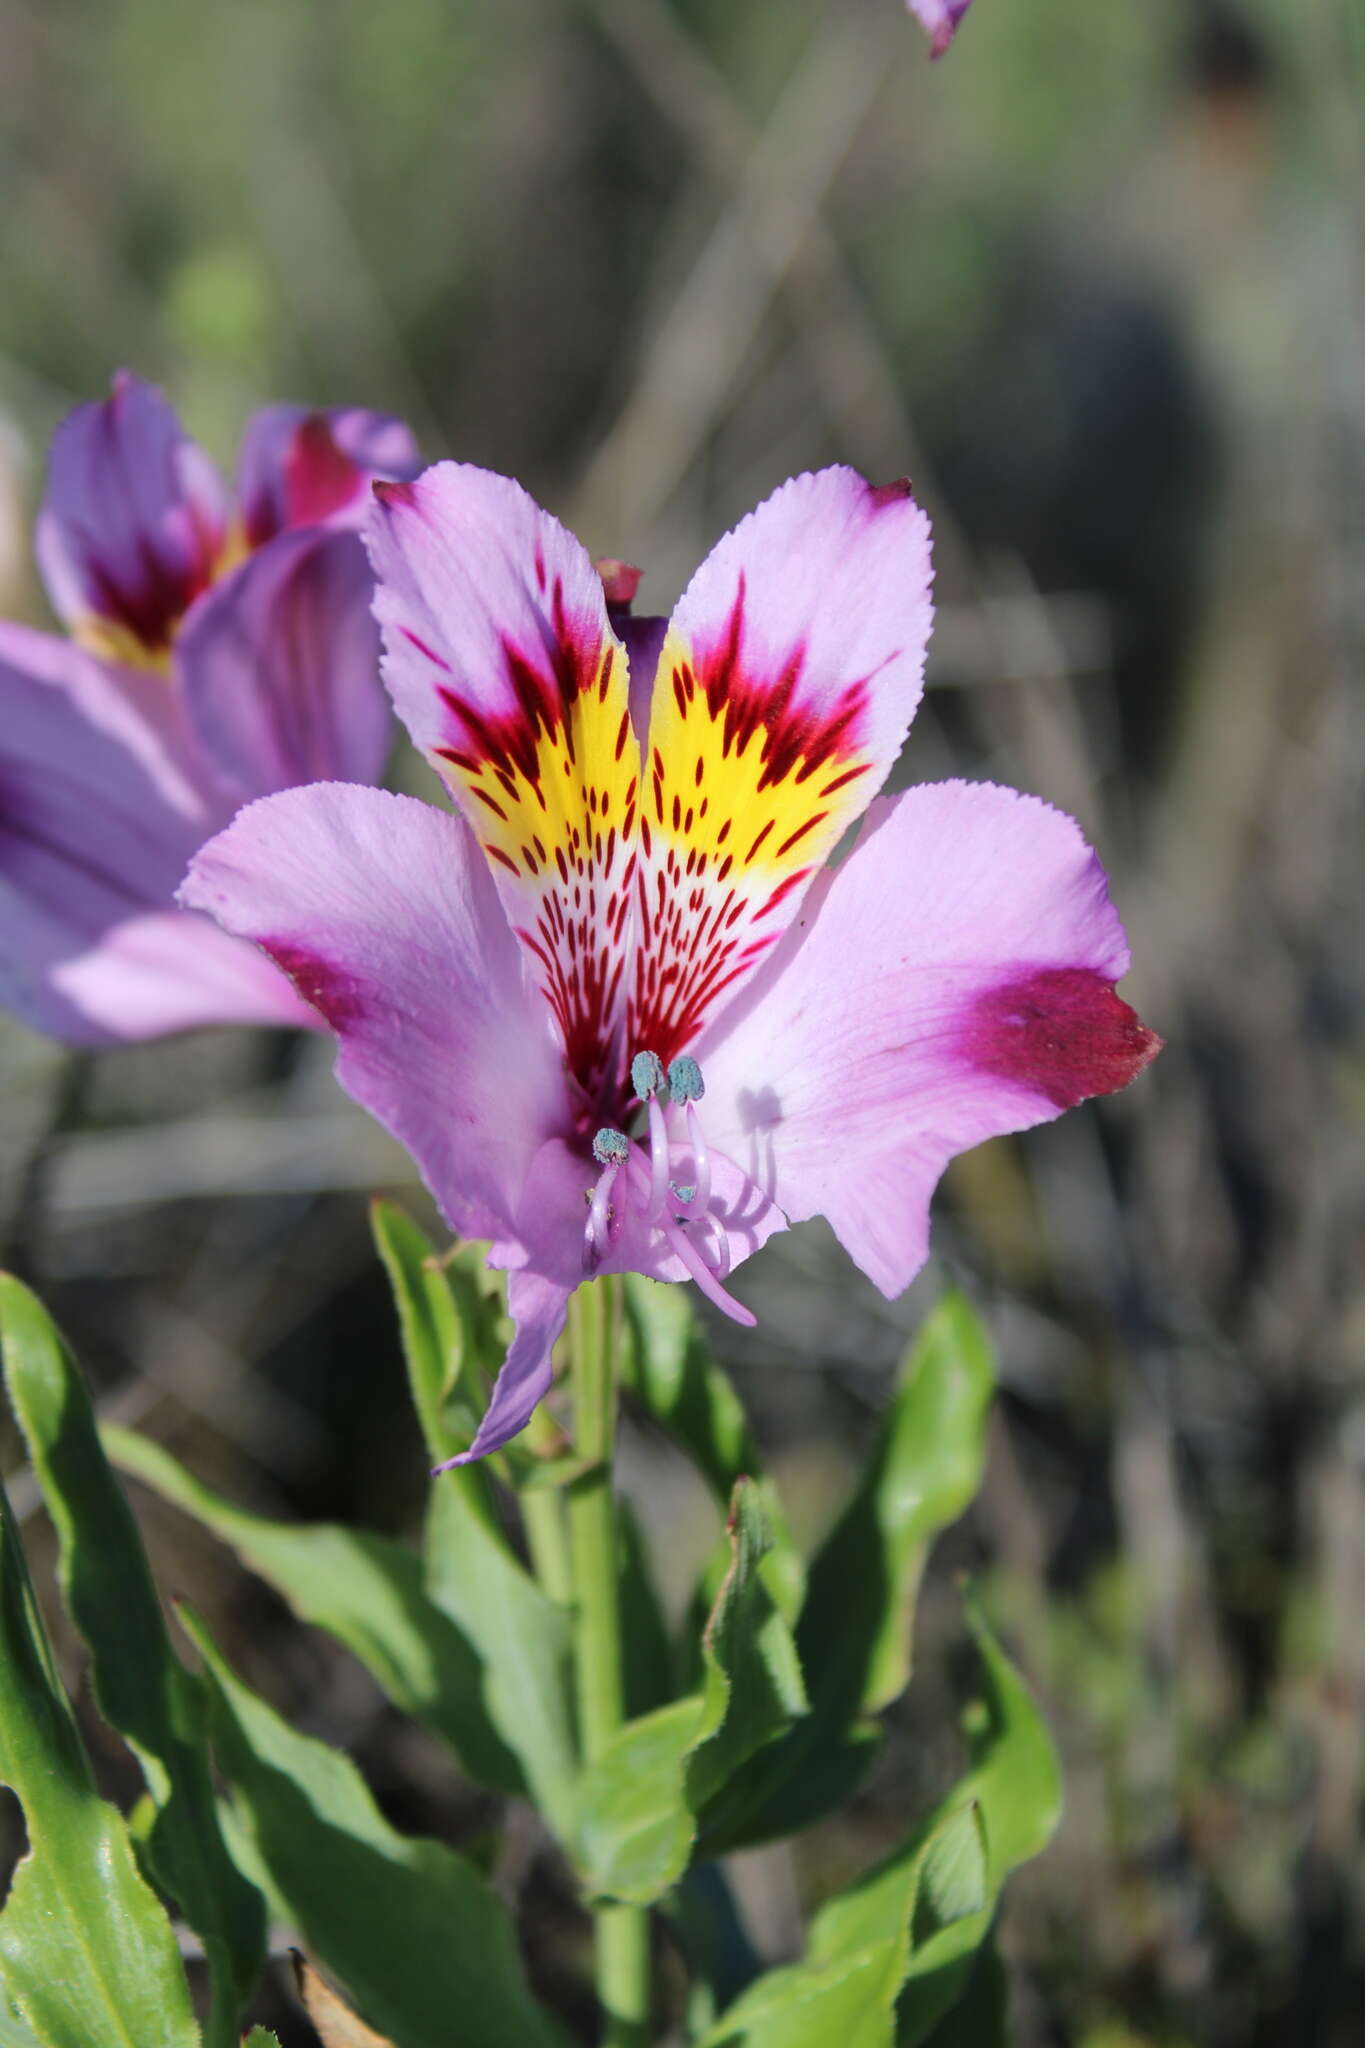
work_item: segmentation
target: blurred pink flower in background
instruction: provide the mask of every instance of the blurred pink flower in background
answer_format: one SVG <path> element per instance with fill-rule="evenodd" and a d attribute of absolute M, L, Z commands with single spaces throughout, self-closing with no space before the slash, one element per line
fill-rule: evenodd
<path fill-rule="evenodd" d="M 244 440 L 234 501 L 207 455 L 188 437 L 160 392 L 122 372 L 105 401 L 79 406 L 57 431 L 34 545 L 50 599 L 71 640 L 0 621 L 0 1001 L 33 1027 L 77 1044 L 147 1038 L 197 1024 L 239 1021 L 316 1025 L 316 1017 L 269 961 L 173 903 L 189 857 L 249 798 L 325 776 L 371 781 L 381 773 L 393 726 L 378 674 L 378 638 L 369 610 L 373 582 L 356 532 L 374 477 L 411 475 L 419 458 L 402 423 L 372 413 L 275 407 L 256 415 Z"/>
<path fill-rule="evenodd" d="M 958 27 L 972 0 L 908 0 L 908 4 L 931 38 L 931 53 L 935 58 L 944 54 L 952 42 Z"/>
<path fill-rule="evenodd" d="M 857 1263 L 889 1297 L 905 1288 L 927 1256 L 929 1197 L 948 1159 L 990 1135 L 1023 1129 L 1134 1078 L 1160 1045 L 1113 989 L 1129 958 L 1102 868 L 1072 821 L 1043 803 L 991 785 L 947 782 L 872 801 L 899 752 L 920 694 L 931 617 L 928 521 L 903 484 L 876 490 L 842 467 L 794 479 L 715 547 L 666 622 L 629 617 L 638 574 L 617 561 L 595 568 L 580 544 L 509 479 L 444 463 L 412 483 L 380 487 L 370 533 L 389 684 L 398 712 L 453 794 L 459 817 L 413 799 L 337 784 L 296 789 L 252 805 L 195 858 L 182 898 L 259 945 L 337 1033 L 339 1080 L 410 1149 L 454 1230 L 492 1241 L 518 1331 L 470 1456 L 494 1449 L 521 1428 L 546 1389 L 570 1294 L 586 1273 L 626 1270 L 697 1283 L 718 1308 L 752 1322 L 725 1285 L 733 1268 L 787 1222 L 823 1214 Z M 854 850 L 831 872 L 826 857 L 864 813 Z"/>

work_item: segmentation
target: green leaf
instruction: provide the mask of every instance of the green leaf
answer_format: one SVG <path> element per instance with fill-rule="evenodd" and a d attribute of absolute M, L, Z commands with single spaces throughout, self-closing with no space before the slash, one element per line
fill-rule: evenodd
<path fill-rule="evenodd" d="M 378 1198 L 371 1204 L 371 1222 L 375 1243 L 393 1288 L 411 1389 L 425 1439 L 434 1462 L 442 1461 L 469 1447 L 486 1403 L 476 1366 L 494 1348 L 496 1319 L 479 1283 L 480 1248 L 470 1245 L 442 1258 L 406 1212 L 390 1201 Z"/>
<path fill-rule="evenodd" d="M 311 1950 L 344 1985 L 370 2025 L 412 2048 L 564 2048 L 562 2034 L 531 1997 L 524 1980 L 512 1922 L 484 1879 L 467 1860 L 439 1842 L 402 1836 L 384 1820 L 354 1765 L 343 1754 L 291 1727 L 229 1669 L 199 1620 L 185 1610 L 184 1623 L 204 1658 L 213 1699 L 214 1744 L 256 1845 Z"/>
<path fill-rule="evenodd" d="M 950 1814 L 928 1845 L 921 1868 L 912 1924 L 912 1944 L 919 1949 L 936 1933 L 984 1909 L 988 1894 L 988 1854 L 979 1804 L 974 1800 Z"/>
<path fill-rule="evenodd" d="M 174 1654 L 134 1519 L 101 1449 L 91 1404 L 79 1373 L 41 1303 L 14 1278 L 0 1275 L 0 1332 L 8 1390 L 59 1540 L 61 1582 L 68 1611 L 91 1651 L 94 1691 L 103 1716 L 127 1741 L 137 1757 L 156 1811 L 142 1838 L 148 1867 L 203 1942 L 212 1991 L 208 2039 L 212 2048 L 236 2048 L 239 2017 L 265 1960 L 265 1913 L 259 1893 L 238 1871 L 219 1833 L 197 1684 Z"/>
<path fill-rule="evenodd" d="M 703 1638 L 705 1715 L 701 1737 L 688 1759 L 688 1800 L 698 1811 L 744 1762 L 809 1709 L 795 1644 L 777 1603 L 771 1567 L 777 1550 L 766 1490 L 758 1481 L 736 1482 L 727 1526 L 732 1558 Z"/>
<path fill-rule="evenodd" d="M 578 1766 L 572 1685 L 570 1620 L 565 1610 L 546 1596 L 512 1552 L 492 1510 L 483 1473 L 472 1467 L 440 1475 L 433 1483 L 428 1512 L 426 1546 L 426 1581 L 429 1598 L 446 1613 L 482 1659 L 483 1701 L 490 1720 L 519 1761 L 535 1803 L 561 1840 L 567 1840 L 572 1826 L 574 1790 Z"/>
<path fill-rule="evenodd" d="M 795 1646 L 771 1592 L 764 1568 L 772 1553 L 772 1532 L 761 1487 L 744 1479 L 736 1484 L 729 1524 L 730 1563 L 703 1637 L 703 1681 L 699 1692 L 627 1724 L 584 1777 L 580 1789 L 576 1842 L 584 1870 L 598 1891 L 634 1903 L 649 1903 L 676 1882 L 686 1867 L 696 1833 L 696 1815 L 741 1764 L 807 1709 Z"/>
<path fill-rule="evenodd" d="M 479 1698 L 490 1722 L 517 1759 L 536 1805 L 562 1839 L 568 1839 L 577 1766 L 569 1616 L 527 1573 L 507 1541 L 483 1467 L 467 1467 L 440 1474 L 433 1482 L 427 1519 L 425 1580 L 428 1596 L 473 1648 L 482 1668 Z M 472 1264 L 473 1247 L 450 1260 L 438 1260 L 420 1230 L 394 1205 L 378 1201 L 372 1210 L 376 1239 L 397 1300 L 408 1374 L 429 1450 L 436 1462 L 456 1454 L 470 1442 L 483 1399 L 469 1392 L 473 1367 L 496 1339 L 495 1321 Z"/>
<path fill-rule="evenodd" d="M 102 1439 L 113 1461 L 229 1544 L 243 1564 L 273 1585 L 302 1621 L 324 1629 L 361 1660 L 396 1707 L 424 1722 L 454 1750 L 471 1778 L 497 1791 L 516 1794 L 525 1788 L 517 1762 L 491 1723 L 483 1703 L 483 1668 L 474 1647 L 426 1591 L 422 1559 L 405 1545 L 377 1534 L 332 1524 L 293 1525 L 276 1522 L 234 1506 L 195 1479 L 164 1449 L 132 1431 L 106 1426 Z"/>
<path fill-rule="evenodd" d="M 966 1299 L 951 1293 L 932 1312 L 908 1353 L 865 1471 L 837 1524 L 812 1564 L 795 1637 L 813 1708 L 809 1718 L 758 1759 L 708 1820 L 708 1839 L 718 1850 L 740 1847 L 796 1831 L 848 1796 L 875 1751 L 875 1740 L 861 1720 L 900 1694 L 909 1678 L 913 1606 L 932 1538 L 965 1509 L 979 1485 L 994 1377 L 988 1343 Z"/>
<path fill-rule="evenodd" d="M 697 1826 L 685 1794 L 685 1764 L 704 1727 L 702 1698 L 696 1694 L 625 1724 L 580 1784 L 576 1848 L 584 1872 L 597 1893 L 632 1903 L 650 1903 L 675 1882 L 687 1865 Z"/>
<path fill-rule="evenodd" d="M 877 1711 L 899 1695 L 909 1681 L 911 1637 L 915 1599 L 931 1539 L 960 1515 L 979 1489 L 994 1375 L 989 1342 L 966 1298 L 951 1292 L 933 1309 L 908 1354 L 864 1476 L 812 1566 L 798 1636 L 813 1692 L 832 1695 L 847 1714 Z"/>
<path fill-rule="evenodd" d="M 97 2041 L 101 2048 L 195 2048 L 200 2039 L 174 1934 L 162 1906 L 140 1875 L 122 1819 L 95 1791 L 70 1708 L 58 1681 L 8 1500 L 0 1489 L 0 1781 L 10 1786 L 23 1808 L 29 1842 L 0 1915 L 0 2026 L 5 2048 L 91 2048 Z"/>
<path fill-rule="evenodd" d="M 632 1274 L 624 1277 L 624 1299 L 628 1342 L 623 1348 L 622 1384 L 634 1395 L 648 1416 L 686 1451 L 719 1502 L 727 1508 L 739 1478 L 760 1481 L 763 1467 L 740 1401 L 723 1370 L 712 1359 L 686 1290 Z M 765 1485 L 772 1540 L 770 1572 L 773 1591 L 787 1620 L 794 1620 L 801 1603 L 804 1574 L 774 1490 Z"/>
<path fill-rule="evenodd" d="M 974 2036 L 955 2025 L 959 2005 L 984 2026 L 997 2004 L 998 1982 L 978 1966 L 1006 1875 L 1045 1845 L 1059 1816 L 1060 1792 L 1055 1753 L 1032 1702 L 968 1593 L 967 1616 L 981 1661 L 983 1694 L 965 1720 L 972 1768 L 901 1848 L 823 1907 L 812 1926 L 805 1961 L 758 1980 L 704 2036 L 698 2048 L 818 2048 L 836 2038 L 842 2048 L 919 2048 L 944 2026 L 943 2044 L 974 2048 Z M 995 2048 L 989 2031 L 980 2036 L 980 2048 Z"/>
<path fill-rule="evenodd" d="M 280 2048 L 278 2037 L 272 2032 L 261 2026 L 254 2026 L 244 2038 L 241 2048 Z"/>
<path fill-rule="evenodd" d="M 0 1979 L 0 2048 L 45 2048 L 43 2044 L 22 2018 L 6 2009 L 4 1981 Z"/>

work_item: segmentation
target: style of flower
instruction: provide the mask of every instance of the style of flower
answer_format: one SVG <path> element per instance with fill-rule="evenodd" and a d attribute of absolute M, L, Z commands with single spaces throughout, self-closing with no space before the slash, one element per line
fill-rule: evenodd
<path fill-rule="evenodd" d="M 407 428 L 378 414 L 278 406 L 256 415 L 242 446 L 235 507 L 209 458 L 190 440 L 158 391 L 123 372 L 104 401 L 80 406 L 57 431 L 34 546 L 51 601 L 71 640 L 0 621 L 0 1002 L 36 1028 L 75 1044 L 149 1038 L 192 1025 L 232 1021 L 318 1025 L 317 1016 L 268 960 L 173 901 L 190 856 L 250 798 L 323 776 L 369 781 L 380 773 L 394 728 L 379 676 L 379 641 L 369 609 L 373 583 L 357 531 L 375 478 L 413 475 L 419 462 Z"/>
<path fill-rule="evenodd" d="M 935 58 L 942 56 L 951 45 L 957 29 L 972 0 L 907 0 L 910 8 L 931 38 L 931 55 Z"/>
<path fill-rule="evenodd" d="M 876 490 L 842 467 L 790 481 L 717 545 L 666 623 L 629 616 L 638 572 L 602 564 L 510 480 L 445 463 L 412 482 L 380 487 L 369 535 L 390 688 L 400 715 L 446 783 L 460 815 L 408 798 L 338 785 L 293 790 L 252 805 L 195 859 L 181 898 L 262 947 L 336 1032 L 340 1082 L 409 1148 L 455 1232 L 491 1240 L 518 1329 L 469 1457 L 505 1444 L 545 1393 L 570 1294 L 584 1275 L 630 1269 L 669 1282 L 689 1277 L 726 1314 L 753 1322 L 727 1286 L 734 1268 L 786 1222 L 823 1214 L 856 1262 L 889 1297 L 904 1289 L 926 1257 L 930 1192 L 953 1154 L 1128 1083 L 1160 1044 L 1113 990 L 1129 959 L 1101 866 L 1072 821 L 1043 803 L 992 785 L 950 781 L 872 800 L 900 749 L 919 696 L 931 618 L 928 522 L 904 483 Z M 861 813 L 857 845 L 834 869 L 826 858 Z"/>

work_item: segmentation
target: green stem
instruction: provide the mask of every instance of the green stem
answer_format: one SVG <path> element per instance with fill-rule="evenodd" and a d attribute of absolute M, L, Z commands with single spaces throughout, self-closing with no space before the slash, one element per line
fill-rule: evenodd
<path fill-rule="evenodd" d="M 612 1467 L 616 1417 L 616 1351 L 621 1310 L 619 1281 L 604 1279 L 578 1289 L 571 1304 L 570 1347 L 576 1453 L 588 1468 L 568 1488 L 568 1522 L 575 1592 L 575 1670 L 580 1736 L 585 1763 L 592 1765 L 607 1747 L 624 1719 L 624 1688 Z M 649 1918 L 644 1909 L 616 1904 L 595 1906 L 597 1988 L 606 2019 L 603 2048 L 648 2048 L 650 2014 Z"/>

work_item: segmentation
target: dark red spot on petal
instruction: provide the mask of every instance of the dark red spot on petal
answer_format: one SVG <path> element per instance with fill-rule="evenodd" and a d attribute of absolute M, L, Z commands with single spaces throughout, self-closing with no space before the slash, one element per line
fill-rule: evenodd
<path fill-rule="evenodd" d="M 976 1067 L 1035 1090 L 1061 1109 L 1126 1086 L 1155 1059 L 1163 1044 L 1097 971 L 1084 968 L 1037 969 L 977 997 L 969 1011 L 961 1047 Z"/>
<path fill-rule="evenodd" d="M 375 498 L 386 507 L 400 507 L 411 509 L 416 507 L 416 494 L 414 484 L 409 481 L 388 481 L 378 480 L 372 486 Z"/>
<path fill-rule="evenodd" d="M 356 1024 L 365 1014 L 365 1004 L 359 987 L 336 966 L 308 949 L 282 938 L 262 938 L 260 945 L 287 976 L 301 997 L 318 1011 L 331 1028 L 339 1033 Z"/>

